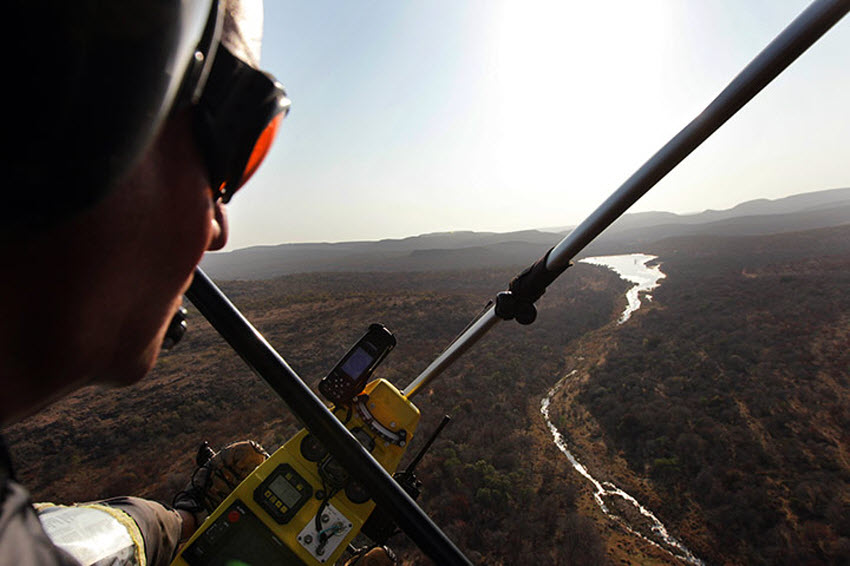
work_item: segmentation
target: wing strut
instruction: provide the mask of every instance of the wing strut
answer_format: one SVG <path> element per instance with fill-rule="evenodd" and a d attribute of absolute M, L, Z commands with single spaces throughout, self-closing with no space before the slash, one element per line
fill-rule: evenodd
<path fill-rule="evenodd" d="M 534 303 L 544 292 L 546 287 L 568 268 L 572 259 L 641 197 L 822 36 L 850 10 L 850 0 L 820 0 L 811 4 L 741 71 L 705 109 L 643 165 L 582 223 L 534 264 L 512 279 L 508 292 L 500 293 L 493 305 L 449 345 L 402 393 L 409 399 L 446 369 L 499 321 L 515 318 L 521 323 L 530 324 L 536 316 Z"/>

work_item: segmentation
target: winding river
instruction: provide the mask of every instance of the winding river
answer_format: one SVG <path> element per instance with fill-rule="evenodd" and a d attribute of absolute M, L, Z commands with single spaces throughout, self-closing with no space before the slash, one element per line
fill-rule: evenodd
<path fill-rule="evenodd" d="M 580 262 L 607 267 L 615 272 L 623 279 L 634 284 L 626 292 L 627 305 L 619 320 L 620 324 L 626 322 L 634 311 L 641 306 L 641 295 L 648 301 L 653 300 L 649 292 L 660 286 L 660 280 L 667 276 L 660 269 L 660 264 L 648 265 L 658 257 L 646 254 L 629 254 L 625 255 L 602 256 L 583 258 Z"/>
<path fill-rule="evenodd" d="M 705 564 L 671 534 L 656 516 L 629 494 L 610 482 L 597 480 L 589 471 L 570 451 L 563 436 L 549 418 L 549 408 L 551 400 L 565 382 L 578 371 L 574 370 L 560 379 L 541 402 L 540 411 L 556 445 L 576 471 L 593 484 L 595 501 L 606 515 L 615 519 L 629 531 L 643 538 L 689 564 L 702 565 Z M 628 305 L 619 319 L 620 324 L 626 322 L 634 311 L 641 306 L 641 298 L 652 300 L 649 292 L 658 287 L 660 280 L 665 277 L 658 264 L 646 265 L 657 257 L 646 254 L 630 254 L 584 258 L 582 262 L 608 267 L 620 275 L 624 280 L 635 283 L 626 293 Z"/>

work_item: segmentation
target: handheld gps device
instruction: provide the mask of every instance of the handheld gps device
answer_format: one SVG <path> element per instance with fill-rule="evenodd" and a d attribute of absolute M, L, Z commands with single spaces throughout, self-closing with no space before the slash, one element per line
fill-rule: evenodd
<path fill-rule="evenodd" d="M 335 404 L 347 404 L 363 390 L 375 368 L 393 348 L 396 344 L 396 339 L 385 327 L 379 324 L 371 324 L 366 333 L 341 359 L 326 377 L 319 384 L 319 390 L 324 397 Z"/>

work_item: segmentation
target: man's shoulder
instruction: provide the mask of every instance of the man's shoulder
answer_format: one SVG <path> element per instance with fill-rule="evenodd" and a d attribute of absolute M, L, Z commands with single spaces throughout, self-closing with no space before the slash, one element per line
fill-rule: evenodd
<path fill-rule="evenodd" d="M 78 562 L 53 544 L 43 529 L 36 513 L 31 504 L 30 497 L 26 489 L 15 481 L 5 480 L 0 487 L 1 492 L 0 499 L 0 566 L 80 566 Z"/>

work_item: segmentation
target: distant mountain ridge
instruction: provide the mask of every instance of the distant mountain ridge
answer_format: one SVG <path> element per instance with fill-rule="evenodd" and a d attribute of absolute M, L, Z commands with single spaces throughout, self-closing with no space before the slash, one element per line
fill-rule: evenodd
<path fill-rule="evenodd" d="M 525 230 L 507 233 L 461 231 L 426 234 L 399 239 L 354 242 L 287 244 L 252 247 L 233 251 L 207 254 L 200 265 L 215 279 L 266 279 L 294 273 L 354 271 L 426 271 L 515 266 L 530 264 L 569 232 Z M 585 250 L 586 254 L 620 253 L 645 250 L 651 243 L 672 237 L 702 235 L 751 236 L 825 228 L 850 223 L 850 187 L 794 195 L 776 200 L 761 199 L 745 202 L 727 210 L 708 210 L 698 214 L 680 215 L 668 212 L 645 212 L 624 215 Z"/>

